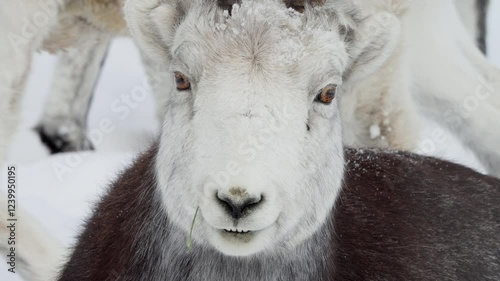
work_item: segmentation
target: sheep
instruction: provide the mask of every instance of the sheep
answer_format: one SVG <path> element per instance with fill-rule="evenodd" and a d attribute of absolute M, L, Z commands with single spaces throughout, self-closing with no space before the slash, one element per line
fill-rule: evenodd
<path fill-rule="evenodd" d="M 23 53 L 23 57 L 18 58 L 11 56 L 12 50 L 8 49 L 0 59 L 10 66 L 9 60 L 20 66 L 20 72 L 9 70 L 6 81 L 2 82 L 6 89 L 14 89 L 15 94 L 10 90 L 5 92 L 6 100 L 13 99 L 11 109 L 4 108 L 6 123 L 0 129 L 0 137 L 7 147 L 9 137 L 16 126 L 17 115 L 19 111 L 16 101 L 20 99 L 32 51 L 41 48 L 57 53 L 60 59 L 52 87 L 52 92 L 39 124 L 35 129 L 42 141 L 52 153 L 93 149 L 92 145 L 86 136 L 86 121 L 92 95 L 110 39 L 117 35 L 128 35 L 121 11 L 123 3 L 119 0 L 81 0 L 77 1 L 49 0 L 45 6 L 38 3 L 6 7 L 5 11 L 16 18 L 9 19 L 8 14 L 4 19 L 7 23 L 4 34 L 22 34 L 22 18 L 34 18 L 41 11 L 53 17 L 53 22 L 41 26 L 32 37 L 22 39 L 23 44 L 16 43 L 18 39 L 12 44 Z M 349 98 L 343 102 L 342 110 L 345 115 L 344 121 L 348 129 L 345 133 L 345 144 L 358 147 L 381 147 L 421 152 L 415 140 L 419 138 L 420 119 L 417 112 L 418 108 L 410 95 L 413 77 L 405 57 L 420 56 L 420 49 L 406 51 L 404 46 L 412 46 L 403 40 L 401 46 L 381 69 L 350 89 Z M 456 5 L 473 38 L 478 38 L 478 45 L 484 50 L 485 22 L 488 1 L 480 0 L 457 1 Z M 485 144 L 476 139 L 470 140 L 471 136 L 465 137 L 457 133 L 461 139 L 477 153 L 491 174 L 497 174 L 498 155 L 491 143 Z M 404 18 L 405 7 L 415 5 L 396 0 L 379 0 L 374 2 L 358 1 L 358 5 L 371 9 L 388 10 Z M 156 90 L 155 78 L 158 68 L 154 61 L 144 56 L 145 65 L 157 102 L 158 119 L 163 120 L 164 103 L 161 88 Z M 438 120 L 453 119 L 454 121 L 441 124 L 455 131 L 471 118 L 464 118 L 461 113 L 463 106 L 455 102 L 453 116 L 449 118 L 437 117 Z M 479 79 L 460 79 L 477 85 L 479 80 L 485 82 L 488 93 L 495 92 L 494 83 L 483 70 L 477 70 Z M 481 58 L 471 58 L 464 54 L 458 54 L 462 59 L 466 59 L 486 68 L 492 68 Z M 456 17 L 452 1 L 444 1 L 448 7 L 436 9 L 448 13 L 447 17 Z M 471 130 L 473 139 L 485 129 L 479 127 L 484 116 L 478 116 L 479 121 L 473 121 L 475 130 Z M 450 28 L 454 31 L 448 40 L 456 41 L 457 33 L 461 31 L 461 24 L 457 23 Z M 430 96 L 442 99 L 442 89 L 432 89 Z M 472 90 L 461 90 L 465 93 L 459 95 L 462 101 L 472 95 Z M 421 35 L 414 29 L 406 28 L 403 33 Z M 431 28 L 422 31 L 423 34 L 432 33 Z M 468 46 L 469 52 L 474 52 L 474 46 Z M 21 28 L 16 31 L 14 24 Z M 471 41 L 467 37 L 461 41 Z M 487 70 L 489 74 L 497 70 Z M 302 1 L 292 1 L 290 3 L 299 3 Z M 25 7 L 35 8 L 28 11 Z M 495 114 L 497 109 L 490 110 Z"/>
<path fill-rule="evenodd" d="M 373 30 L 373 17 L 363 17 L 351 1 L 315 1 L 300 7 L 271 0 L 242 1 L 227 12 L 224 1 L 167 2 L 152 0 L 127 0 L 125 11 L 132 35 L 147 54 L 171 65 L 171 88 L 166 89 L 166 116 L 159 140 L 112 184 L 90 218 L 58 280 L 205 280 L 498 280 L 500 276 L 500 219 L 500 180 L 455 164 L 406 152 L 344 148 L 340 108 L 343 91 L 384 64 L 398 45 L 396 24 Z M 309 60 L 311 53 L 319 60 Z"/>

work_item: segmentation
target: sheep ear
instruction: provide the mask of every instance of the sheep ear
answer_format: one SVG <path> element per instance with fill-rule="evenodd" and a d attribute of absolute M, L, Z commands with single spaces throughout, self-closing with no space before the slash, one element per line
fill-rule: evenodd
<path fill-rule="evenodd" d="M 175 30 L 175 26 L 178 22 L 181 16 L 181 12 L 176 1 L 153 0 L 130 0 L 126 2 L 124 9 L 125 15 L 130 32 L 136 43 L 143 53 L 149 59 L 163 65 L 168 65 L 171 59 L 170 57 L 169 46 Z"/>
<path fill-rule="evenodd" d="M 346 39 L 348 53 L 351 61 L 350 65 L 344 75 L 344 83 L 350 83 L 355 82 L 365 78 L 382 66 L 393 53 L 397 46 L 400 40 L 400 23 L 397 17 L 392 14 L 387 12 L 383 12 L 363 19 L 359 21 L 356 28 L 350 32 Z"/>

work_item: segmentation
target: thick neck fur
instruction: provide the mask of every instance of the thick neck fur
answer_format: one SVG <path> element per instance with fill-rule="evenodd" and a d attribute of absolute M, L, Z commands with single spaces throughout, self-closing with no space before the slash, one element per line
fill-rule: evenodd
<path fill-rule="evenodd" d="M 153 149 L 145 155 L 137 159 L 132 167 L 122 174 L 96 208 L 93 216 L 88 220 L 71 257 L 61 273 L 59 281 L 175 281 L 179 280 L 228 281 L 278 281 L 413 280 L 500 280 L 499 243 L 500 222 L 493 214 L 500 214 L 500 181 L 477 173 L 467 168 L 432 158 L 393 152 L 346 150 L 347 171 L 342 192 L 327 224 L 292 251 L 277 250 L 272 253 L 261 252 L 251 258 L 235 258 L 223 255 L 211 246 L 194 243 L 191 252 L 187 253 L 187 233 L 173 225 L 164 209 L 155 179 L 154 164 L 157 149 Z"/>
<path fill-rule="evenodd" d="M 145 271 L 150 273 L 141 276 L 148 276 L 146 280 L 179 280 L 222 281 L 245 280 L 329 280 L 324 278 L 334 274 L 326 274 L 332 259 L 329 249 L 331 233 L 333 233 L 330 225 L 326 224 L 315 235 L 293 250 L 274 255 L 266 253 L 247 258 L 238 258 L 226 256 L 209 246 L 194 243 L 190 252 L 188 254 L 186 244 L 187 234 L 169 221 L 165 211 L 153 211 L 161 208 L 159 194 L 151 199 L 154 203 L 148 215 L 150 219 L 136 218 L 144 221 L 141 231 L 142 242 L 146 242 L 141 250 L 135 257 L 137 264 L 142 264 Z M 119 280 L 137 280 L 135 268 L 130 277 L 120 276 Z M 151 257 L 156 257 L 153 263 Z"/>
<path fill-rule="evenodd" d="M 330 270 L 333 260 L 331 249 L 332 225 L 330 220 L 314 235 L 293 250 L 283 250 L 271 253 L 263 253 L 247 258 L 237 258 L 224 255 L 212 247 L 194 242 L 190 254 L 186 245 L 188 234 L 173 224 L 164 209 L 154 176 L 154 149 L 136 161 L 135 165 L 123 173 L 97 208 L 98 210 L 89 221 L 85 230 L 80 236 L 78 245 L 74 249 L 75 254 L 70 259 L 59 280 L 112 280 L 129 281 L 148 280 L 152 281 L 181 280 L 195 281 L 272 280 L 330 280 Z"/>

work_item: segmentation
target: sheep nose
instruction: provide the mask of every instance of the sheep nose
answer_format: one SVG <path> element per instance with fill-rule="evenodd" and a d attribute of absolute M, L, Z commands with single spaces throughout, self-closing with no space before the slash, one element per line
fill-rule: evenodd
<path fill-rule="evenodd" d="M 241 218 L 252 209 L 258 206 L 262 201 L 262 195 L 249 197 L 250 196 L 240 197 L 236 196 L 232 196 L 225 194 L 217 193 L 217 198 L 222 207 L 235 219 L 239 219 Z"/>

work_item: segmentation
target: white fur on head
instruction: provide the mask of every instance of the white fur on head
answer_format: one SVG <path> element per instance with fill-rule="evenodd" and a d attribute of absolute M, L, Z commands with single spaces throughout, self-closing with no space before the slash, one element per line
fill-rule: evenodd
<path fill-rule="evenodd" d="M 183 1 L 183 7 L 174 1 L 129 0 L 126 7 L 127 18 L 135 38 L 145 51 L 170 65 L 170 70 L 181 72 L 189 78 L 192 88 L 188 91 L 179 91 L 174 87 L 164 89 L 167 103 L 165 120 L 157 162 L 158 183 L 170 221 L 188 233 L 195 210 L 199 205 L 201 213 L 196 222 L 193 238 L 198 244 L 214 247 L 227 255 L 246 256 L 261 252 L 272 254 L 292 249 L 316 232 L 329 216 L 341 186 L 344 170 L 341 130 L 337 102 L 327 105 L 314 102 L 317 93 L 328 84 L 342 85 L 342 77 L 349 80 L 364 68 L 376 66 L 384 55 L 383 34 L 379 33 L 369 40 L 368 34 L 362 32 L 364 20 L 359 20 L 349 1 L 327 1 L 324 6 L 308 7 L 303 15 L 286 8 L 282 1 L 274 0 L 242 1 L 241 5 L 234 5 L 230 15 L 218 8 L 212 0 Z M 245 198 L 262 198 L 261 202 L 239 220 L 233 219 L 217 198 L 219 194 Z M 246 235 L 227 234 L 224 229 L 249 230 L 253 232 Z"/>

